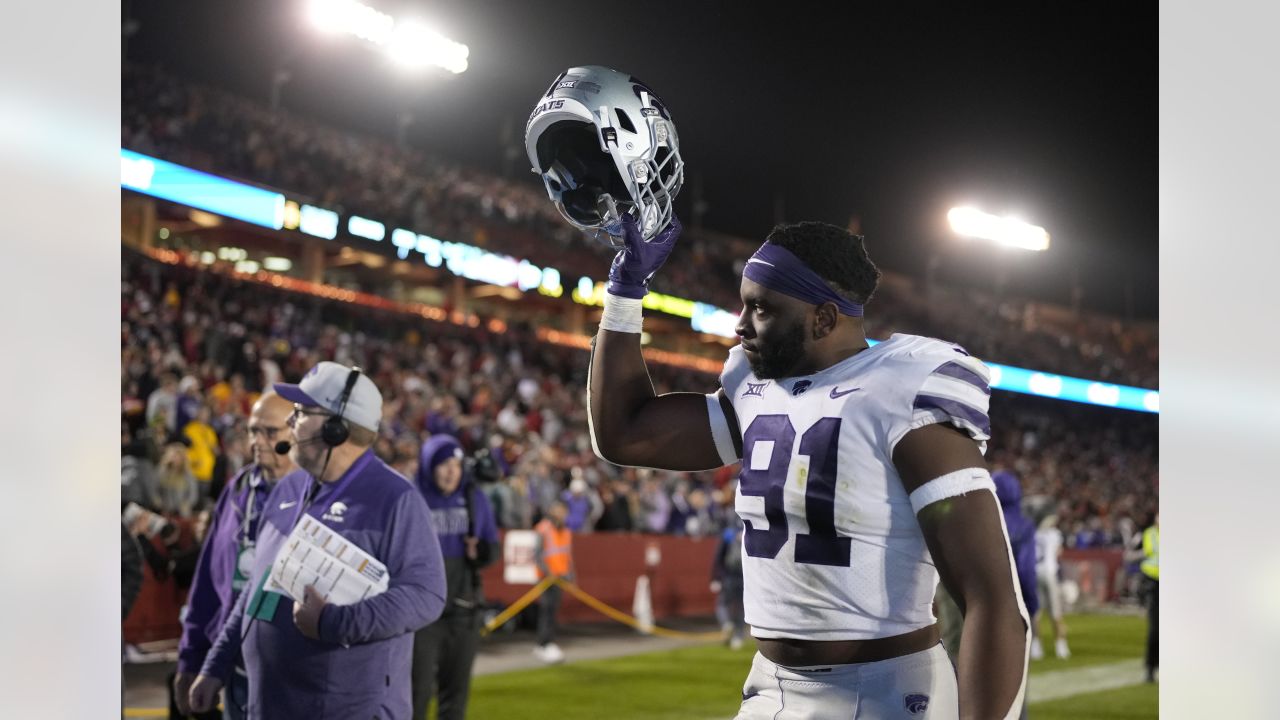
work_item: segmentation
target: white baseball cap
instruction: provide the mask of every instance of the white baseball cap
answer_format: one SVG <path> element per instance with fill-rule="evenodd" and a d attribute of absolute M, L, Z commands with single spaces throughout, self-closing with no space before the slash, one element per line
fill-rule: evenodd
<path fill-rule="evenodd" d="M 336 415 L 341 414 L 344 419 L 352 423 L 376 432 L 382 415 L 383 398 L 375 383 L 361 371 L 330 361 L 322 361 L 308 371 L 299 384 L 277 383 L 272 386 L 280 396 L 292 402 L 322 408 Z M 342 402 L 343 391 L 352 372 L 359 372 L 344 408 Z"/>

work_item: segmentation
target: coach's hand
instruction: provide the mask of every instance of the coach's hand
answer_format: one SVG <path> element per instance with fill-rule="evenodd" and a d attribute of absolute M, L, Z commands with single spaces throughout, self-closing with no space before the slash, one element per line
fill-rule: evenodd
<path fill-rule="evenodd" d="M 615 296 L 640 299 L 647 294 L 649 281 L 666 260 L 671 252 L 677 239 L 681 233 L 682 227 L 677 218 L 673 217 L 669 225 L 650 241 L 646 242 L 635 219 L 627 215 L 622 218 L 622 230 L 625 247 L 616 254 L 611 266 L 606 290 Z"/>
<path fill-rule="evenodd" d="M 180 714 L 184 716 L 190 715 L 192 711 L 190 705 L 189 696 L 192 685 L 196 677 L 193 673 L 179 672 L 175 674 L 173 682 L 173 695 L 175 702 Z"/>
<path fill-rule="evenodd" d="M 319 623 L 322 611 L 326 603 L 324 597 L 317 592 L 310 584 L 304 588 L 304 596 L 301 602 L 295 602 L 293 609 L 293 619 L 296 626 L 303 635 L 314 640 L 319 640 Z"/>
<path fill-rule="evenodd" d="M 203 713 L 208 712 L 214 708 L 218 694 L 224 684 L 216 678 L 202 674 L 197 676 L 189 691 L 189 713 Z"/>

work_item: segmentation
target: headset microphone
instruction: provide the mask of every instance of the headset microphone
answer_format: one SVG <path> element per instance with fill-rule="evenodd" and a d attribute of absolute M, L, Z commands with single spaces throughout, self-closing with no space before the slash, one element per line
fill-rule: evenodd
<path fill-rule="evenodd" d="M 321 441 L 323 438 L 318 435 L 292 443 L 284 440 L 277 442 L 274 446 L 275 453 L 282 455 L 287 455 L 294 446 L 301 446 L 313 442 Z"/>
<path fill-rule="evenodd" d="M 321 441 L 331 448 L 342 445 L 347 441 L 350 431 L 344 420 L 344 415 L 346 407 L 355 384 L 362 371 L 359 367 L 353 366 L 349 372 L 343 389 L 340 395 L 339 408 L 337 413 L 326 418 L 320 429 L 319 434 L 292 444 L 287 441 L 279 441 L 274 446 L 274 451 L 281 455 L 287 454 L 294 445 L 302 445 L 310 442 Z M 328 461 L 326 457 L 326 466 Z"/>

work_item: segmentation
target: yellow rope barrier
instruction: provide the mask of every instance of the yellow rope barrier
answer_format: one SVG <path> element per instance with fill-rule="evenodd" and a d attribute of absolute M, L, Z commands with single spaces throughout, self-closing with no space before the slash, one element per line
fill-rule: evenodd
<path fill-rule="evenodd" d="M 486 636 L 509 620 L 542 595 L 551 584 L 558 584 L 579 600 L 607 617 L 629 626 L 644 634 L 679 639 L 708 640 L 721 640 L 724 636 L 722 632 L 713 632 L 694 633 L 672 630 L 655 626 L 646 628 L 635 618 L 608 605 L 588 594 L 575 584 L 559 577 L 547 576 L 481 629 L 481 636 Z"/>
<path fill-rule="evenodd" d="M 486 636 L 513 617 L 538 598 L 557 579 L 551 575 L 544 578 L 524 595 L 519 598 L 510 606 L 488 623 L 481 630 L 481 636 Z"/>
<path fill-rule="evenodd" d="M 724 638 L 721 632 L 712 632 L 694 633 L 672 630 L 655 626 L 646 628 L 635 618 L 608 605 L 586 593 L 573 583 L 561 578 L 555 578 L 558 584 L 585 604 L 612 619 L 632 627 L 645 634 L 678 639 L 717 640 Z"/>

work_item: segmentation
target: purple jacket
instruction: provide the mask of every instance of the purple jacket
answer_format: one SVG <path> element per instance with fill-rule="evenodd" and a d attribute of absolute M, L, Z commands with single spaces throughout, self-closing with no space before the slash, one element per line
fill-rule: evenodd
<path fill-rule="evenodd" d="M 251 542 L 256 539 L 260 516 L 272 486 L 263 479 L 256 465 L 250 464 L 242 468 L 226 486 L 218 499 L 204 544 L 201 550 L 189 593 L 179 649 L 178 672 L 198 673 L 210 649 L 239 594 L 239 587 L 235 580 L 237 561 L 243 539 Z"/>
<path fill-rule="evenodd" d="M 1008 471 L 999 471 L 992 475 L 1004 518 L 1024 602 L 1029 616 L 1034 616 L 1039 607 L 1037 586 L 1035 572 L 1035 524 L 1022 513 L 1020 505 L 1022 493 L 1018 478 Z"/>
<path fill-rule="evenodd" d="M 441 493 L 434 480 L 434 471 L 439 464 L 452 457 L 461 456 L 461 446 L 455 438 L 445 435 L 435 435 L 424 442 L 420 455 L 420 462 L 417 477 L 419 488 L 431 510 L 443 557 L 447 559 L 463 557 L 465 553 L 464 536 L 467 530 L 466 494 L 471 492 L 476 537 L 496 545 L 499 539 L 493 511 L 487 496 L 470 479 L 465 477 L 454 492 L 446 496 Z"/>
<path fill-rule="evenodd" d="M 410 676 L 414 632 L 436 620 L 444 606 L 445 582 L 442 558 L 427 505 L 413 484 L 367 450 L 339 480 L 323 485 L 309 504 L 305 502 L 314 482 L 306 474 L 293 474 L 281 480 L 268 498 L 261 524 L 253 574 L 206 659 L 202 673 L 226 680 L 238 651 L 242 652 L 249 679 L 248 718 L 319 720 L 376 717 L 384 719 L 409 718 L 412 713 Z M 320 617 L 318 641 L 304 637 L 292 622 L 293 602 L 283 595 L 268 618 L 249 617 L 246 612 L 289 533 L 304 511 L 384 563 L 391 579 L 388 591 L 348 606 L 326 605 Z"/>
<path fill-rule="evenodd" d="M 434 480 L 434 471 L 439 464 L 462 453 L 456 438 L 444 435 L 434 435 L 423 444 L 417 479 L 421 491 L 430 509 L 444 560 L 448 603 L 443 615 L 449 619 L 459 612 L 471 612 L 482 599 L 477 571 L 497 559 L 499 545 L 496 520 L 488 498 L 470 478 L 464 477 L 456 490 L 448 495 L 442 494 Z M 468 529 L 467 497 L 471 499 L 475 535 L 479 540 L 477 562 L 471 563 L 466 559 L 464 538 Z"/>

